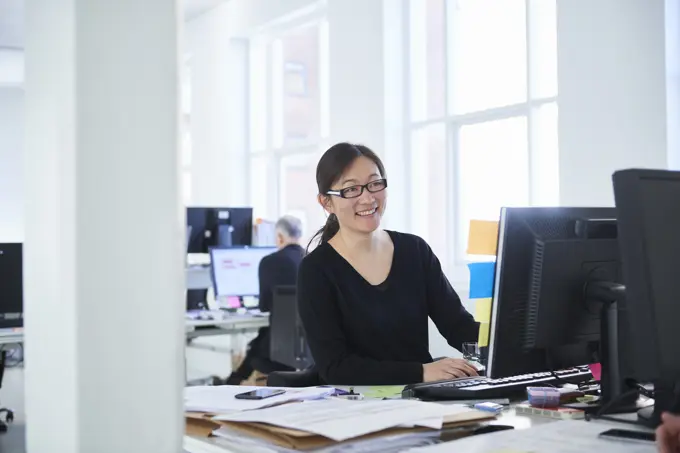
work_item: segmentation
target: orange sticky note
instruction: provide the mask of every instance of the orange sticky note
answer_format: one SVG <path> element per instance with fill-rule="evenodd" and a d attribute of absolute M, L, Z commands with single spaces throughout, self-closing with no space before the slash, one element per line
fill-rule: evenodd
<path fill-rule="evenodd" d="M 469 229 L 468 246 L 467 253 L 474 255 L 496 255 L 497 251 L 498 230 L 499 228 L 497 221 L 471 220 Z"/>

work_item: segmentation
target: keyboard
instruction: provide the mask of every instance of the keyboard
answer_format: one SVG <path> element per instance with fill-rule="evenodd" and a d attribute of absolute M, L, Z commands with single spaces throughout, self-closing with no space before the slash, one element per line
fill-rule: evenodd
<path fill-rule="evenodd" d="M 526 397 L 525 388 L 531 386 L 559 385 L 566 382 L 574 384 L 591 380 L 592 376 L 587 365 L 564 370 L 554 371 L 558 378 L 549 372 L 533 373 L 497 379 L 493 379 L 481 376 L 459 378 L 450 380 L 425 383 L 411 384 L 406 386 L 402 393 L 402 398 L 417 398 L 425 400 L 471 400 L 508 398 L 522 394 Z"/>

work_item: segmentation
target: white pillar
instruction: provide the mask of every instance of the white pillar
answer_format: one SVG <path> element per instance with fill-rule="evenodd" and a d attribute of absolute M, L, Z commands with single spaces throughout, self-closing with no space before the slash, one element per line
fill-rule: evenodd
<path fill-rule="evenodd" d="M 629 167 L 666 168 L 669 156 L 667 102 L 666 32 L 665 19 L 666 3 L 678 0 L 558 0 L 558 75 L 559 97 L 560 201 L 562 205 L 613 205 L 611 174 L 618 169 Z"/>
<path fill-rule="evenodd" d="M 178 7 L 175 1 L 44 0 L 27 2 L 25 197 L 26 201 L 25 284 L 25 316 L 26 350 L 25 389 L 28 453 L 179 452 L 182 433 L 183 327 L 183 216 L 179 188 L 178 123 Z"/>
<path fill-rule="evenodd" d="M 191 118 L 192 154 L 192 205 L 213 206 L 240 206 L 248 203 L 247 172 L 247 78 L 248 46 L 245 40 L 234 39 L 234 8 L 227 2 L 187 23 L 187 50 L 191 59 L 192 89 Z"/>
<path fill-rule="evenodd" d="M 408 189 L 407 185 L 403 127 L 404 121 L 403 99 L 404 87 L 403 72 L 404 26 L 402 2 L 390 0 L 328 0 L 330 87 L 329 107 L 331 143 L 346 141 L 364 144 L 378 153 L 384 161 L 389 182 L 390 199 L 386 213 L 385 226 L 393 229 L 402 230 L 407 229 L 408 209 L 401 209 L 408 204 Z M 388 207 L 393 202 L 393 209 Z"/>

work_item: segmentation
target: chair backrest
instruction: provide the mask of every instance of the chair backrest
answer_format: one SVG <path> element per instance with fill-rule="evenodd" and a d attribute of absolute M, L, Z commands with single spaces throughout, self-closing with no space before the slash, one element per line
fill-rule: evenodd
<path fill-rule="evenodd" d="M 270 354 L 271 360 L 299 370 L 309 368 L 313 363 L 306 341 L 303 328 L 297 311 L 297 294 L 295 286 L 279 286 L 274 289 L 272 305 L 270 316 Z"/>

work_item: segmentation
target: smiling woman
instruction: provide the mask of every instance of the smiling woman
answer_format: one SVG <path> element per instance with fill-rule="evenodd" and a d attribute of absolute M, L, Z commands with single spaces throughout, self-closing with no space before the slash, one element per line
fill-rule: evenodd
<path fill-rule="evenodd" d="M 385 169 L 379 157 L 370 149 L 362 145 L 339 143 L 325 152 L 317 167 L 318 202 L 328 214 L 327 224 L 319 231 L 319 246 L 302 261 L 298 279 L 298 301 L 300 314 L 315 363 L 322 380 L 331 384 L 370 385 L 404 384 L 476 375 L 476 369 L 461 359 L 444 359 L 433 363 L 428 346 L 428 316 L 432 319 L 451 346 L 460 349 L 462 343 L 477 341 L 479 326 L 462 306 L 459 298 L 444 275 L 439 261 L 426 242 L 417 236 L 379 229 L 386 208 L 388 191 Z"/>

